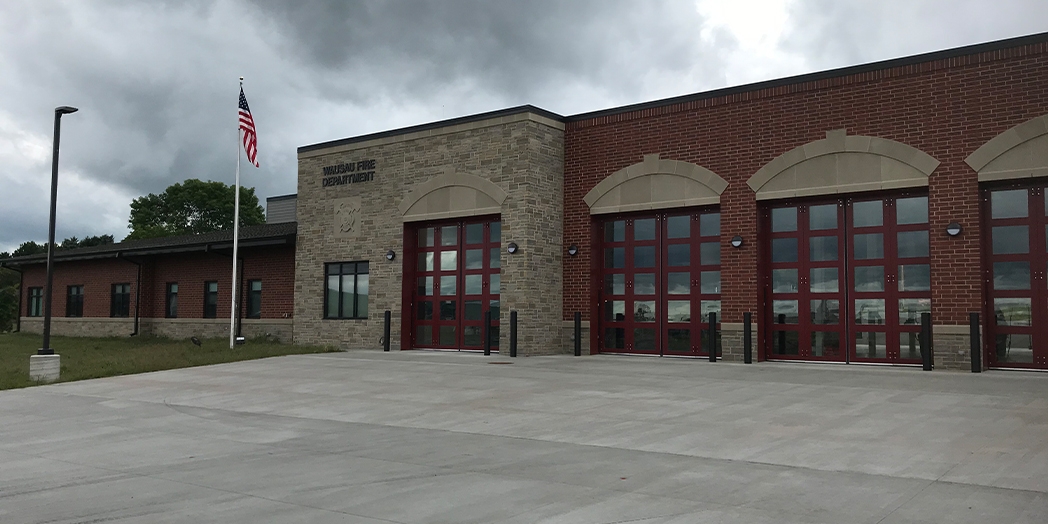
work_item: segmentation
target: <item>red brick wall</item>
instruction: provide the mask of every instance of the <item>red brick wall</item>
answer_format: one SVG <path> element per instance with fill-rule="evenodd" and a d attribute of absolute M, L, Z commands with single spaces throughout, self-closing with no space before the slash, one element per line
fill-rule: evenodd
<path fill-rule="evenodd" d="M 231 258 L 221 254 L 200 252 L 149 257 L 143 261 L 142 288 L 140 318 L 164 318 L 166 309 L 166 286 L 169 281 L 179 283 L 178 318 L 203 318 L 204 281 L 215 281 L 219 282 L 218 318 L 230 318 L 230 284 L 232 273 Z M 131 283 L 131 317 L 135 310 L 137 266 L 125 260 L 117 259 L 61 262 L 56 263 L 54 276 L 53 315 L 58 317 L 66 314 L 66 286 L 73 285 L 84 285 L 84 317 L 110 317 L 111 284 Z M 248 280 L 262 279 L 262 318 L 289 318 L 293 310 L 294 247 L 274 247 L 243 249 L 240 253 L 243 261 L 244 286 Z M 23 279 L 23 307 L 20 315 L 25 316 L 28 309 L 28 287 L 43 287 L 46 275 L 44 265 L 26 267 Z M 246 309 L 246 294 L 243 302 Z"/>
<path fill-rule="evenodd" d="M 57 263 L 53 277 L 53 286 L 52 315 L 56 317 L 66 317 L 67 287 L 74 285 L 84 285 L 83 317 L 110 317 L 110 312 L 112 284 L 127 283 L 131 284 L 131 317 L 135 307 L 135 285 L 138 266 L 126 261 L 113 259 Z M 40 265 L 26 268 L 23 275 L 21 316 L 26 316 L 29 306 L 28 287 L 44 287 L 46 276 L 46 265 Z"/>
<path fill-rule="evenodd" d="M 713 171 L 730 183 L 721 197 L 722 231 L 722 305 L 724 322 L 741 322 L 743 311 L 757 312 L 757 203 L 746 181 L 765 164 L 793 148 L 825 137 L 826 130 L 846 129 L 848 135 L 866 135 L 889 139 L 920 149 L 941 162 L 929 180 L 933 307 L 936 324 L 966 324 L 968 311 L 978 311 L 981 304 L 977 175 L 963 160 L 987 141 L 1011 127 L 1048 112 L 1048 44 L 1038 43 L 1009 49 L 728 95 L 568 122 L 565 139 L 565 245 L 580 245 L 580 256 L 564 258 L 564 319 L 577 310 L 589 319 L 593 297 L 590 280 L 591 217 L 582 197 L 598 182 L 619 169 L 641 161 L 644 154 L 660 153 L 661 157 L 695 163 Z M 952 221 L 960 222 L 965 232 L 958 238 L 948 238 L 943 229 Z M 727 241 L 737 233 L 745 238 L 744 248 L 732 249 Z"/>

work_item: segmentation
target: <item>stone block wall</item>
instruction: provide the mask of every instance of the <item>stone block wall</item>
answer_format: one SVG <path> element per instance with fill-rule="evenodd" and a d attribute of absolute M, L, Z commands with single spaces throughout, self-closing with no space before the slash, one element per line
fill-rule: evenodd
<path fill-rule="evenodd" d="M 229 319 L 169 319 L 141 318 L 139 329 L 139 336 L 156 336 L 177 339 L 187 339 L 194 336 L 201 338 L 224 338 L 229 336 Z M 51 326 L 53 335 L 79 337 L 128 337 L 134 332 L 134 320 L 125 318 L 77 318 L 53 317 Z M 247 338 L 268 337 L 283 343 L 291 343 L 293 339 L 293 319 L 243 319 L 241 326 L 241 334 Z M 42 334 L 43 329 L 42 317 L 23 317 L 21 327 L 22 332 Z"/>
<path fill-rule="evenodd" d="M 51 323 L 51 334 L 58 336 L 85 337 L 125 337 L 134 332 L 134 320 L 129 318 L 79 318 L 53 317 Z M 22 317 L 20 328 L 22 332 L 42 334 L 43 330 L 43 317 Z"/>
<path fill-rule="evenodd" d="M 500 212 L 502 226 L 500 347 L 509 348 L 509 311 L 519 312 L 518 350 L 522 355 L 556 352 L 564 346 L 559 327 L 561 322 L 563 159 L 563 130 L 558 121 L 525 111 L 491 118 L 400 132 L 306 147 L 299 151 L 298 218 L 295 289 L 294 334 L 296 342 L 332 344 L 347 348 L 381 348 L 384 310 L 392 311 L 392 348 L 409 349 L 411 340 L 401 332 L 410 325 L 410 290 L 404 276 L 415 262 L 404 257 L 406 224 L 401 205 L 437 177 L 469 177 L 492 183 L 506 196 L 500 207 L 472 210 L 462 207 L 407 218 L 411 221 L 447 219 Z M 323 319 L 324 263 L 369 261 L 368 319 Z M 324 186 L 333 166 L 372 166 L 369 176 L 355 176 Z M 509 242 L 515 242 L 520 250 L 511 257 L 504 249 Z M 389 249 L 398 255 L 392 262 L 384 256 Z"/>

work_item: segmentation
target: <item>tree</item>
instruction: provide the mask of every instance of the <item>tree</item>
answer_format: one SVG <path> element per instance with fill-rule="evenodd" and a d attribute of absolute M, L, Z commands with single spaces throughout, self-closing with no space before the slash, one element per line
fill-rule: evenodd
<path fill-rule="evenodd" d="M 0 332 L 6 332 L 12 330 L 17 319 L 18 311 L 19 276 L 17 272 L 9 270 L 4 268 L 0 268 Z M 5 251 L 0 254 L 0 260 L 9 258 L 10 254 Z"/>
<path fill-rule="evenodd" d="M 99 236 L 91 236 L 79 241 L 77 247 L 88 247 L 100 245 L 114 244 L 114 237 L 111 235 L 101 235 Z"/>
<path fill-rule="evenodd" d="M 45 254 L 47 251 L 47 243 L 38 244 L 34 241 L 28 241 L 21 244 L 15 251 L 11 253 L 11 256 L 15 257 L 39 254 Z"/>
<path fill-rule="evenodd" d="M 129 224 L 131 231 L 126 240 L 188 234 L 196 234 L 233 228 L 234 188 L 221 182 L 191 179 L 170 186 L 161 194 L 151 194 L 132 200 Z M 243 226 L 265 223 L 265 215 L 253 188 L 240 187 L 240 221 Z"/>
<path fill-rule="evenodd" d="M 114 237 L 111 235 L 103 235 L 99 236 L 94 236 L 86 237 L 82 240 L 80 240 L 75 236 L 67 238 L 60 243 L 58 247 L 60 249 L 70 249 L 84 247 L 88 247 L 100 245 L 110 244 L 114 243 Z"/>

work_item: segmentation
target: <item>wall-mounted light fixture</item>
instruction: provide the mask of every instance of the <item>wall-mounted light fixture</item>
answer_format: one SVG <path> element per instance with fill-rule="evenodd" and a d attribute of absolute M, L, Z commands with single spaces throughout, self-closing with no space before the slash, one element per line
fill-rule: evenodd
<path fill-rule="evenodd" d="M 517 252 L 518 250 L 518 246 L 515 242 L 510 242 L 507 246 L 507 251 L 509 254 L 513 254 Z"/>
<path fill-rule="evenodd" d="M 394 260 L 396 256 L 396 253 L 392 250 L 388 250 L 385 255 L 386 259 L 390 261 Z"/>
<path fill-rule="evenodd" d="M 574 256 L 577 255 L 578 251 L 578 246 L 574 244 L 573 244 L 569 246 L 567 251 L 570 256 Z"/>
<path fill-rule="evenodd" d="M 743 237 L 738 235 L 737 235 L 732 238 L 730 242 L 732 246 L 736 248 L 740 248 L 743 244 Z"/>
<path fill-rule="evenodd" d="M 956 222 L 951 222 L 946 228 L 946 233 L 950 236 L 956 236 L 960 234 L 962 230 L 962 228 L 960 224 Z"/>

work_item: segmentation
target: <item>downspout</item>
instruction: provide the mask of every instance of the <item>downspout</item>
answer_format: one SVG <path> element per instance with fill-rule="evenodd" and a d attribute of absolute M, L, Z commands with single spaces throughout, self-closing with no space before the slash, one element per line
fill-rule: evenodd
<path fill-rule="evenodd" d="M 142 262 L 136 262 L 135 260 L 121 256 L 118 252 L 117 257 L 127 261 L 137 266 L 135 308 L 133 329 L 133 333 L 129 336 L 136 336 L 139 334 L 140 324 L 141 284 L 142 266 Z"/>

